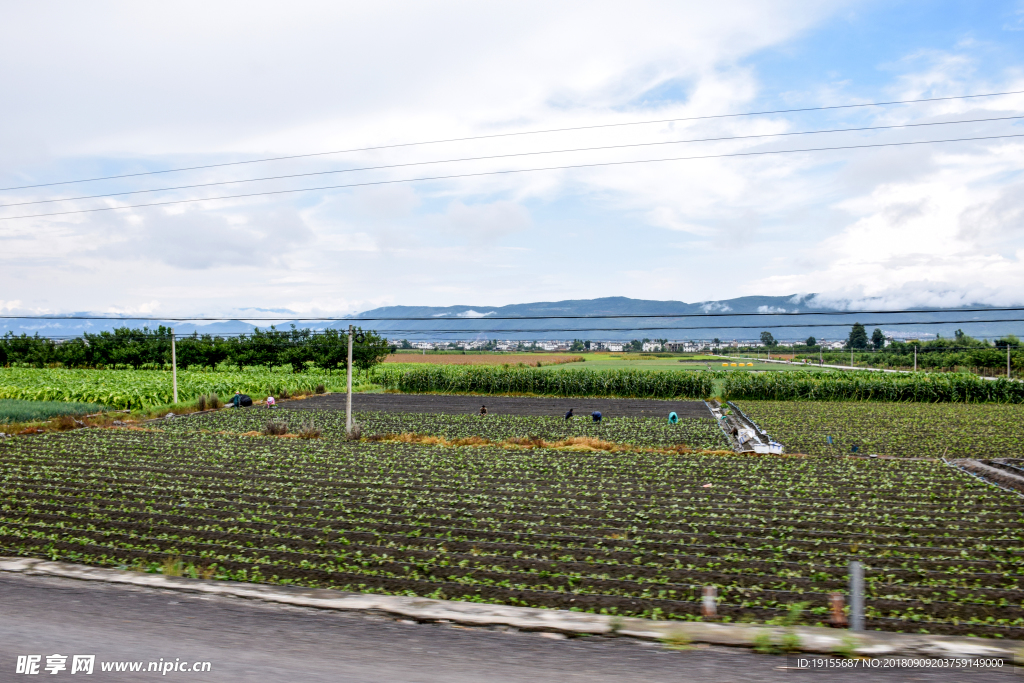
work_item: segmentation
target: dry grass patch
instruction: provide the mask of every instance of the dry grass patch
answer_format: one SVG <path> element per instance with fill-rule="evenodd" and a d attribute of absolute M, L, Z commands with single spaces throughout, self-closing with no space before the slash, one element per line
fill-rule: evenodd
<path fill-rule="evenodd" d="M 480 447 L 487 446 L 514 449 L 527 449 L 540 448 L 557 450 L 603 452 L 625 452 L 670 453 L 684 454 L 697 452 L 705 454 L 726 455 L 737 455 L 732 451 L 702 451 L 693 449 L 684 444 L 669 448 L 644 447 L 612 442 L 592 437 L 582 436 L 553 441 L 546 440 L 539 437 L 516 437 L 501 441 L 492 441 L 483 437 L 474 436 L 457 439 L 450 439 L 440 436 L 407 432 L 375 435 L 366 438 L 365 441 L 432 445 L 449 447 L 470 446 Z"/>

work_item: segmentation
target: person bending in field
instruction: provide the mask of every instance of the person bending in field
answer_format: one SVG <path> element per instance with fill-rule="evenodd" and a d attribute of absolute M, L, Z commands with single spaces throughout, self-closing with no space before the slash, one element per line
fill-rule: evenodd
<path fill-rule="evenodd" d="M 565 416 L 564 416 L 567 421 L 572 419 L 574 415 L 574 410 L 575 409 L 571 408 L 565 413 Z"/>
<path fill-rule="evenodd" d="M 591 414 L 594 423 L 600 423 L 602 418 L 602 416 L 601 412 L 596 411 Z"/>
<path fill-rule="evenodd" d="M 239 408 L 241 407 L 241 394 L 240 390 L 236 390 L 235 394 L 229 403 L 232 407 Z"/>
<path fill-rule="evenodd" d="M 481 407 L 480 411 L 480 415 L 485 415 L 487 414 L 487 410 L 485 405 Z"/>
<path fill-rule="evenodd" d="M 276 408 L 276 402 L 274 397 L 272 396 L 268 396 L 267 400 L 266 398 L 266 403 L 267 407 L 271 409 Z"/>

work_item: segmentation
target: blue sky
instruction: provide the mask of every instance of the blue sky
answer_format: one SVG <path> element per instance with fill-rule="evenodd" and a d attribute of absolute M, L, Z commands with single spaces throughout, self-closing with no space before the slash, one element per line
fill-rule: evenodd
<path fill-rule="evenodd" d="M 332 3 L 183 2 L 172 8 L 119 3 L 7 6 L 0 29 L 0 82 L 7 104 L 0 111 L 0 187 L 415 141 L 767 110 L 1024 90 L 1024 2 L 887 2 L 583 3 Z M 855 307 L 1021 303 L 1024 290 L 1024 137 L 946 144 L 663 162 L 477 177 L 0 221 L 0 308 L 7 312 L 101 311 L 174 315 L 233 315 L 257 308 L 332 316 L 387 305 L 487 305 L 608 296 L 696 301 L 745 296 L 817 292 L 827 301 Z M 61 202 L 0 209 L 0 217 L 355 182 L 393 181 L 424 176 L 677 157 L 1024 133 L 1020 121 L 995 121 L 894 130 L 679 144 L 678 140 L 1024 115 L 1024 94 L 994 98 L 615 127 L 353 153 L 93 183 L 0 192 L 0 205 L 60 198 Z M 71 197 L 369 166 L 651 142 L 655 146 L 452 163 L 86 200 Z"/>

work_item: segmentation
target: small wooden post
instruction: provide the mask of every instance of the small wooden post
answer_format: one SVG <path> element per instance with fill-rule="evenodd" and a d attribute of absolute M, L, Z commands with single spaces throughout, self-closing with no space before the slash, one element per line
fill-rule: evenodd
<path fill-rule="evenodd" d="M 834 628 L 845 628 L 848 624 L 844 608 L 844 600 L 843 595 L 839 592 L 833 592 L 830 596 L 830 626 Z"/>
<path fill-rule="evenodd" d="M 703 589 L 702 610 L 702 614 L 704 618 L 717 618 L 717 590 L 716 586 L 705 586 Z"/>

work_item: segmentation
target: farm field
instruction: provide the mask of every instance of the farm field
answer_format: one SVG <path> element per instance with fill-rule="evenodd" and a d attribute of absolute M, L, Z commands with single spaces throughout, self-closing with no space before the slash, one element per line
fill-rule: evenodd
<path fill-rule="evenodd" d="M 797 369 L 781 372 L 692 371 L 618 368 L 600 368 L 589 362 L 583 368 L 568 364 L 556 366 L 492 365 L 383 364 L 367 372 L 358 371 L 353 378 L 355 391 L 395 391 L 407 393 L 550 396 L 690 400 L 721 396 L 733 399 L 902 401 L 967 403 L 994 402 L 1024 404 L 1024 383 L 1002 379 L 987 381 L 972 375 L 946 373 L 886 374 L 858 371 L 817 372 Z M 0 399 L 94 403 L 114 409 L 146 410 L 172 403 L 171 372 L 156 370 L 115 370 L 10 368 L 0 368 Z M 213 392 L 226 399 L 237 389 L 258 399 L 271 395 L 344 391 L 345 373 L 308 370 L 297 374 L 284 368 L 248 368 L 244 370 L 202 371 L 181 370 L 178 374 L 179 400 L 187 404 Z"/>
<path fill-rule="evenodd" d="M 267 416 L 267 411 L 251 410 L 175 419 L 134 429 L 95 429 L 0 440 L 0 552 L 157 571 L 161 566 L 188 574 L 499 603 L 688 619 L 698 619 L 702 586 L 718 585 L 722 617 L 734 621 L 766 621 L 796 607 L 807 624 L 826 621 L 828 593 L 846 588 L 846 562 L 855 558 L 867 563 L 869 628 L 1012 637 L 1024 636 L 1024 532 L 1019 498 L 938 463 L 926 461 L 751 457 L 681 453 L 580 451 L 533 448 L 452 447 L 342 440 L 336 417 L 278 409 L 274 417 L 286 421 L 313 419 L 324 432 L 319 440 L 237 434 Z"/>
<path fill-rule="evenodd" d="M 442 394 L 361 393 L 353 395 L 353 409 L 360 412 L 443 413 L 457 415 L 477 415 L 482 404 L 486 405 L 490 415 L 520 415 L 524 416 L 559 417 L 572 407 L 579 419 L 590 419 L 589 414 L 599 410 L 607 417 L 655 417 L 666 419 L 670 412 L 676 412 L 679 417 L 711 417 L 710 413 L 704 401 L 611 398 L 599 397 L 580 398 L 503 396 L 473 396 Z M 287 404 L 290 410 L 344 410 L 346 402 L 345 394 L 325 394 Z"/>
<path fill-rule="evenodd" d="M 712 395 L 717 374 L 706 372 L 650 372 L 626 369 L 610 369 L 600 370 L 562 366 L 557 370 L 519 366 L 412 366 L 394 364 L 376 368 L 371 375 L 371 380 L 386 389 L 410 393 L 493 394 L 523 394 L 580 397 L 588 396 L 626 397 L 652 399 L 702 399 Z"/>
<path fill-rule="evenodd" d="M 539 362 L 542 366 L 581 362 L 582 356 L 575 354 L 503 353 L 418 353 L 405 351 L 388 355 L 383 362 L 388 363 L 452 365 L 484 365 L 523 364 L 536 367 Z"/>
<path fill-rule="evenodd" d="M 117 370 L 0 368 L 0 399 L 97 403 L 119 409 L 142 409 L 171 403 L 173 396 L 171 373 L 157 370 Z M 303 373 L 275 372 L 261 368 L 234 372 L 178 371 L 178 399 L 186 403 L 208 393 L 216 393 L 225 399 L 238 390 L 256 397 L 269 394 L 278 395 L 281 390 L 314 392 L 319 384 L 329 391 L 344 391 L 346 380 L 345 373 L 307 372 Z"/>
<path fill-rule="evenodd" d="M 756 358 L 743 359 L 743 363 L 753 363 L 753 366 L 722 367 L 723 362 L 740 362 L 735 358 L 705 357 L 696 358 L 684 356 L 676 357 L 641 359 L 632 358 L 618 354 L 585 354 L 585 361 L 580 363 L 568 363 L 565 367 L 586 367 L 597 370 L 604 369 L 628 369 L 652 371 L 694 371 L 705 370 L 738 372 L 763 371 L 775 371 L 784 372 L 796 370 L 820 371 L 816 368 L 759 362 Z M 553 369 L 564 366 L 552 366 Z"/>
<path fill-rule="evenodd" d="M 849 453 L 855 445 L 861 454 L 877 454 L 897 457 L 970 458 L 1018 457 L 1024 454 L 1024 405 L 1012 404 L 913 403 L 803 401 L 771 401 L 741 400 L 735 402 L 746 415 L 786 446 L 787 452 L 798 452 L 813 455 L 840 455 Z M 833 446 L 828 446 L 826 436 L 832 436 Z"/>
<path fill-rule="evenodd" d="M 591 439 L 618 444 L 654 448 L 689 448 L 699 450 L 727 450 L 731 447 L 713 417 L 686 418 L 673 425 L 663 418 L 643 417 L 612 417 L 595 424 L 587 414 L 569 421 L 560 416 L 480 415 L 464 415 L 390 412 L 355 412 L 354 419 L 360 425 L 364 435 L 388 435 L 411 434 L 437 436 L 452 440 L 479 438 L 499 442 L 515 439 L 558 441 L 575 438 Z M 339 411 L 275 410 L 273 416 L 265 410 L 235 411 L 231 410 L 204 417 L 201 423 L 190 421 L 174 424 L 163 429 L 177 429 L 186 423 L 191 430 L 199 423 L 207 430 L 243 433 L 263 430 L 268 418 L 284 422 L 293 433 L 310 420 L 320 428 L 339 436 L 344 434 L 345 413 Z"/>

